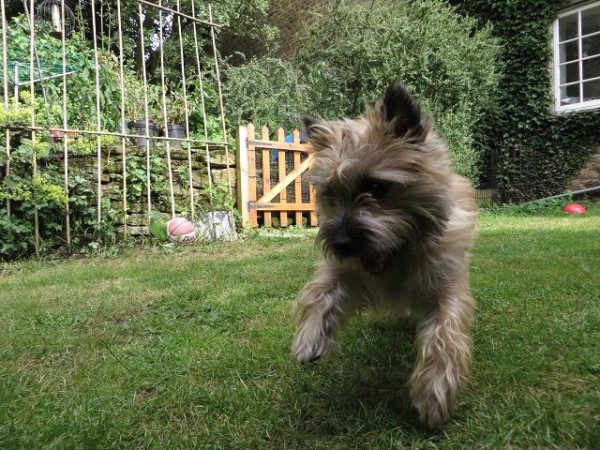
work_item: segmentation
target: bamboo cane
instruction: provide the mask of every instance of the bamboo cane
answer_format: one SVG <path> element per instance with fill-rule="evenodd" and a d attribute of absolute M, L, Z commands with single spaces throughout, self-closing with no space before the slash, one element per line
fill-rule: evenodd
<path fill-rule="evenodd" d="M 8 49 L 7 34 L 7 25 L 5 13 L 5 0 L 0 0 L 1 17 L 0 18 L 2 25 L 2 49 L 3 71 L 4 75 L 3 80 L 3 97 L 4 107 L 8 108 L 9 104 L 8 83 L 8 57 L 7 53 Z M 7 178 L 10 174 L 11 169 L 10 162 L 11 151 L 10 142 L 10 129 L 6 128 L 4 131 L 5 135 L 5 149 L 7 157 L 5 172 Z M 8 197 L 6 200 L 6 207 L 7 215 L 10 219 L 11 213 L 11 202 Z"/>
<path fill-rule="evenodd" d="M 150 150 L 149 127 L 148 93 L 147 86 L 147 80 L 145 56 L 144 29 L 143 22 L 144 16 L 140 2 L 138 6 L 140 29 L 140 49 L 142 66 L 142 70 L 144 90 L 144 105 L 145 127 L 146 137 L 145 141 L 146 153 L 146 165 L 147 187 L 147 198 L 148 214 L 152 211 L 151 196 L 151 171 Z"/>
<path fill-rule="evenodd" d="M 117 0 L 117 12 L 119 41 L 119 76 L 121 96 L 120 109 L 121 107 L 121 131 L 125 131 L 126 127 L 125 118 L 125 94 L 126 92 L 124 82 L 124 65 L 123 42 L 123 36 L 121 19 L 121 1 Z M 123 202 L 123 237 L 128 238 L 128 217 L 127 210 L 128 206 L 127 201 L 127 156 L 126 137 L 121 135 L 122 164 Z"/>
<path fill-rule="evenodd" d="M 186 137 L 190 137 L 189 110 L 187 91 L 187 83 L 185 69 L 185 61 L 183 47 L 183 41 L 180 10 L 180 0 L 177 0 L 176 6 L 178 31 L 180 50 L 181 73 L 185 115 L 185 119 Z M 190 205 L 191 219 L 194 224 L 195 221 L 195 213 L 194 194 L 193 183 L 192 160 L 191 145 L 189 139 L 186 143 L 187 150 L 188 164 L 189 192 L 190 194 Z"/>
<path fill-rule="evenodd" d="M 68 129 L 67 108 L 67 81 L 66 58 L 66 45 L 65 10 L 65 4 L 63 0 L 61 3 L 61 33 L 62 55 L 62 84 L 63 82 L 62 100 L 63 128 Z M 65 228 L 67 245 L 71 245 L 70 209 L 69 200 L 69 186 L 68 182 L 69 178 L 69 166 L 68 143 L 66 136 L 63 140 L 64 170 L 64 187 L 67 200 L 65 207 Z"/>
<path fill-rule="evenodd" d="M 195 52 L 197 67 L 197 72 L 200 90 L 202 116 L 203 118 L 203 125 L 204 137 L 207 142 L 208 138 L 208 130 L 206 112 L 203 79 L 200 58 L 196 22 L 193 22 L 193 28 Z M 209 203 L 212 211 L 214 211 L 214 201 L 210 153 L 208 143 L 205 147 L 206 155 L 206 160 L 208 176 L 209 190 L 208 188 L 209 196 Z M 195 18 L 195 2 L 191 1 L 192 10 L 192 14 Z"/>
<path fill-rule="evenodd" d="M 29 18 L 30 38 L 30 80 L 32 80 L 30 84 L 30 91 L 32 104 L 34 104 L 35 96 L 35 89 L 33 81 L 35 76 L 34 68 L 35 52 L 35 37 L 34 22 L 35 18 L 34 7 L 34 0 L 30 0 L 30 10 L 28 14 L 26 10 L 26 13 Z M 36 257 L 40 257 L 40 233 L 39 212 L 37 206 L 34 209 L 34 244 Z M 34 179 L 37 177 L 37 156 L 34 150 L 32 158 L 32 175 Z M 31 138 L 32 146 L 35 151 L 36 145 L 36 131 L 32 129 L 31 134 Z M 31 124 L 33 128 L 36 125 L 35 118 L 35 108 L 31 107 Z M 24 2 L 25 8 L 27 4 Z"/>
<path fill-rule="evenodd" d="M 163 47 L 164 49 L 163 28 L 163 10 L 159 8 L 159 38 L 160 42 L 159 47 L 161 78 L 162 107 L 163 111 L 163 122 L 165 125 L 165 129 L 166 137 L 169 138 L 169 137 L 166 102 L 165 77 L 164 56 Z M 171 218 L 175 217 L 175 207 L 174 192 L 172 168 L 170 141 L 167 138 L 166 145 L 167 164 L 168 174 L 168 179 L 170 199 L 171 209 Z M 159 0 L 159 6 L 162 6 L 162 0 Z"/>
<path fill-rule="evenodd" d="M 95 91 L 96 96 L 95 100 L 96 112 L 96 131 L 100 134 L 101 130 L 100 87 L 99 68 L 98 52 L 95 5 L 95 1 L 91 1 L 92 15 L 92 22 L 93 46 L 95 70 Z M 101 203 L 102 199 L 102 158 L 101 135 L 97 134 L 96 137 L 97 171 L 97 222 L 101 224 L 102 216 L 102 207 Z"/>
<path fill-rule="evenodd" d="M 218 54 L 216 45 L 215 28 L 212 24 L 210 28 L 214 60 L 215 62 L 215 70 L 218 94 L 219 98 L 220 114 L 222 129 L 223 139 L 225 150 L 225 155 L 227 171 L 228 187 L 228 192 L 231 197 L 232 193 L 232 189 L 231 174 L 229 168 L 229 152 L 228 148 L 226 127 L 225 120 L 223 99 L 218 58 Z M 212 12 L 212 5 L 208 4 L 209 17 L 209 21 L 213 23 Z"/>

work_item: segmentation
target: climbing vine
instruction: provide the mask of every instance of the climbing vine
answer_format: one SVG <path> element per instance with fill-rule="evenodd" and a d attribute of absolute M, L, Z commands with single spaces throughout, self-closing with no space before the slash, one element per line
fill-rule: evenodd
<path fill-rule="evenodd" d="M 551 26 L 561 10 L 571 3 L 567 0 L 452 0 L 462 13 L 478 17 L 482 25 L 493 24 L 493 33 L 503 43 L 499 66 L 501 77 L 497 98 L 489 104 L 476 136 L 477 144 L 488 154 L 483 163 L 492 164 L 493 169 L 486 183 L 496 186 L 500 201 L 506 201 L 539 198 L 563 192 L 566 186 L 592 154 L 600 148 L 600 112 L 588 111 L 557 114 L 552 111 L 553 98 L 551 65 L 552 61 L 552 45 Z"/>

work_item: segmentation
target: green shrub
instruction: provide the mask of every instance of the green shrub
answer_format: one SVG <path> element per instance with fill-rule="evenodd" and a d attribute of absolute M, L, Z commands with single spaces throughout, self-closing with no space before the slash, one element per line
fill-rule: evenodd
<path fill-rule="evenodd" d="M 295 128 L 299 125 L 299 117 L 302 112 L 306 112 L 311 107 L 310 94 L 310 88 L 303 79 L 303 75 L 294 61 L 281 59 L 273 57 L 254 58 L 242 66 L 225 65 L 225 72 L 227 81 L 224 85 L 224 94 L 227 100 L 227 111 L 229 118 L 232 123 L 254 122 L 257 126 L 267 126 L 273 129 L 281 126 L 288 130 Z"/>
<path fill-rule="evenodd" d="M 495 63 L 499 48 L 488 27 L 478 27 L 475 20 L 461 16 L 440 0 L 422 0 L 411 2 L 384 0 L 378 2 L 360 3 L 340 2 L 315 18 L 299 37 L 297 54 L 287 62 L 269 57 L 255 59 L 243 66 L 228 69 L 228 111 L 235 111 L 234 118 L 242 121 L 251 120 L 259 125 L 263 123 L 287 125 L 292 119 L 303 113 L 316 113 L 326 118 L 350 117 L 362 114 L 365 105 L 374 101 L 394 78 L 403 80 L 437 122 L 440 131 L 448 141 L 456 169 L 473 180 L 477 179 L 479 152 L 472 144 L 472 134 L 484 107 L 493 101 L 498 78 Z M 236 109 L 239 105 L 246 105 L 243 110 Z"/>

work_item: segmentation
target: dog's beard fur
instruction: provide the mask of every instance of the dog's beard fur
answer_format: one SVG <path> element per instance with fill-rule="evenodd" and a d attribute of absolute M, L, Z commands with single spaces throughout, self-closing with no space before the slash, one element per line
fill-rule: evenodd
<path fill-rule="evenodd" d="M 446 147 L 434 130 L 431 122 L 401 84 L 397 82 L 390 86 L 382 99 L 362 119 L 328 122 L 312 117 L 304 118 L 306 130 L 315 152 L 315 159 L 309 175 L 315 189 L 320 226 L 317 241 L 321 244 L 324 256 L 313 279 L 303 289 L 296 304 L 298 324 L 292 350 L 297 361 L 303 363 L 312 361 L 327 353 L 334 345 L 336 329 L 354 312 L 368 306 L 400 312 L 410 310 L 421 318 L 417 336 L 418 360 L 409 382 L 411 397 L 422 422 L 431 427 L 440 427 L 450 414 L 458 387 L 468 376 L 470 361 L 469 327 L 474 307 L 468 284 L 468 271 L 475 219 L 474 195 L 470 183 L 453 172 Z"/>

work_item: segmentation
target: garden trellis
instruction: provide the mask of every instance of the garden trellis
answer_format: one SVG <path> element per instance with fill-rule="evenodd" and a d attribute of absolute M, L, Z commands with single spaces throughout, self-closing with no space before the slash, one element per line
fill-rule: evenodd
<path fill-rule="evenodd" d="M 146 215 L 145 226 L 152 210 L 172 216 L 183 214 L 196 221 L 199 208 L 212 209 L 220 206 L 215 198 L 215 167 L 220 169 L 221 189 L 230 197 L 233 183 L 223 104 L 215 35 L 220 26 L 214 22 L 212 7 L 198 7 L 194 1 L 136 1 L 137 10 L 128 2 L 89 2 L 91 21 L 85 23 L 81 10 L 72 11 L 62 0 L 23 1 L 23 14 L 8 19 L 4 0 L 0 0 L 2 27 L 2 70 L 3 114 L 0 130 L 4 135 L 2 142 L 0 198 L 5 206 L 4 214 L 7 220 L 31 219 L 34 250 L 39 255 L 45 217 L 55 212 L 58 203 L 64 218 L 59 227 L 67 244 L 71 244 L 73 231 L 74 177 L 82 174 L 94 178 L 95 191 L 87 206 L 95 209 L 95 221 L 99 226 L 110 214 L 116 214 L 124 236 L 129 236 L 134 202 L 137 215 Z M 45 172 L 49 164 L 62 167 L 60 185 Z M 93 173 L 87 173 L 78 166 L 92 158 Z M 105 31 L 111 25 L 114 35 Z M 27 181 L 23 171 L 29 171 Z M 133 34 L 137 40 L 132 46 Z"/>

